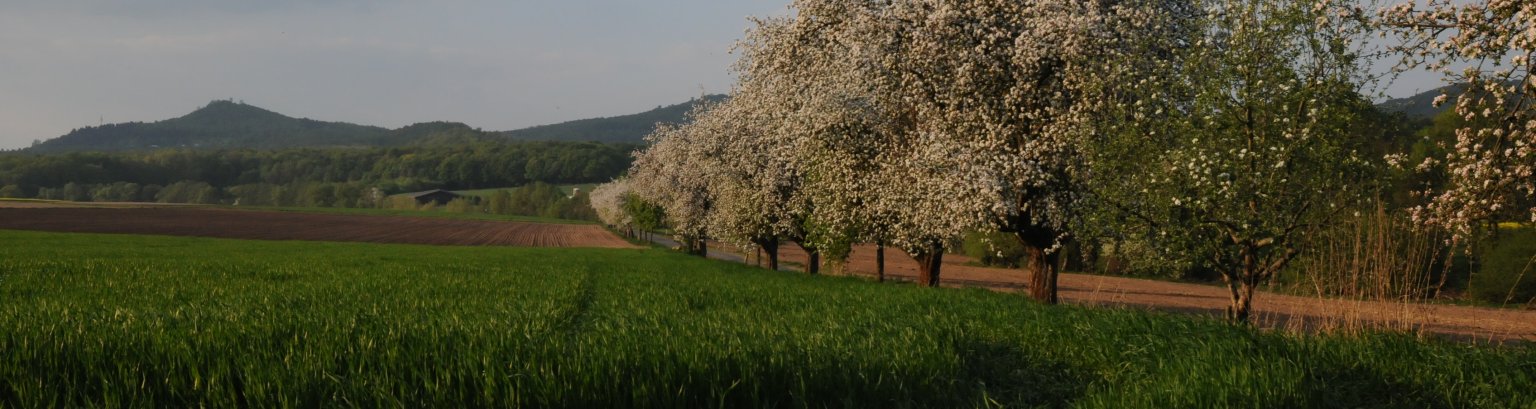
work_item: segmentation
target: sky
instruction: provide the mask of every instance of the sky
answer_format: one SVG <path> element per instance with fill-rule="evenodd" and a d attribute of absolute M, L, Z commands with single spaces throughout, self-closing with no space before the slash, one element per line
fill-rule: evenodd
<path fill-rule="evenodd" d="M 100 123 L 161 120 L 181 116 L 215 100 L 232 99 L 292 116 L 395 128 L 423 121 L 456 121 L 487 130 L 507 130 L 584 118 L 630 114 L 685 101 L 702 94 L 727 92 L 732 84 L 730 47 L 751 24 L 746 17 L 787 14 L 785 0 L 133 0 L 0 0 L 0 149 L 14 149 Z M 1406 75 L 1385 91 L 1399 98 L 1440 85 L 1431 75 Z"/>
<path fill-rule="evenodd" d="M 233 99 L 291 116 L 392 127 L 427 121 L 457 121 L 488 130 L 507 130 L 592 117 L 630 114 L 689 100 L 704 93 L 725 93 L 733 82 L 731 46 L 750 25 L 747 16 L 785 15 L 787 1 L 741 0 L 143 0 L 5 0 L 0 3 L 0 149 L 17 148 L 103 122 L 153 121 L 181 116 L 217 99 Z"/>

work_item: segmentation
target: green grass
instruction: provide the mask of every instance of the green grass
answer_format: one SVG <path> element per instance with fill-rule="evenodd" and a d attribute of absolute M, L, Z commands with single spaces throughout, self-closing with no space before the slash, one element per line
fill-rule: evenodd
<path fill-rule="evenodd" d="M 933 289 L 768 271 L 655 250 L 484 248 L 232 240 L 0 231 L 0 407 L 68 406 L 431 407 L 1078 407 L 1101 408 L 1226 407 L 1528 407 L 1536 402 L 1536 351 L 1523 347 L 1501 349 L 1414 340 L 1407 336 L 1320 337 L 1261 332 L 1190 317 L 1130 311 L 1040 306 L 1019 296 L 978 290 Z"/>
<path fill-rule="evenodd" d="M 508 190 L 516 188 L 516 186 L 511 187 L 493 188 L 466 190 L 458 190 L 453 192 L 463 195 L 476 196 L 488 198 L 499 190 Z M 555 185 L 558 190 L 566 194 L 570 194 L 573 188 L 580 188 L 582 192 L 586 192 L 590 193 L 593 188 L 599 184 L 594 183 L 588 183 L 584 184 L 565 184 Z"/>
<path fill-rule="evenodd" d="M 61 200 L 25 198 L 0 198 L 0 202 L 14 202 L 37 203 L 62 204 L 77 206 L 113 206 L 125 203 L 137 203 L 135 202 L 120 202 L 108 203 L 85 201 L 81 202 Z M 175 204 L 183 206 L 198 206 L 194 204 Z M 158 203 L 151 203 L 153 202 L 144 204 L 154 205 Z"/>
<path fill-rule="evenodd" d="M 306 213 L 358 215 L 387 216 L 435 217 L 459 219 L 528 222 L 562 224 L 595 224 L 596 222 L 581 220 L 574 220 L 533 216 L 487 214 L 488 213 L 462 213 L 445 211 L 441 209 L 431 210 L 410 210 L 363 208 L 331 208 L 309 207 L 289 207 L 221 206 L 233 209 L 250 210 L 297 212 Z"/>

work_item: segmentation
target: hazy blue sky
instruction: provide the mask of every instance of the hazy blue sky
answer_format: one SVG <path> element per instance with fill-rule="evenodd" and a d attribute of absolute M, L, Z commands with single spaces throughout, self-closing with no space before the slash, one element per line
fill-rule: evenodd
<path fill-rule="evenodd" d="M 746 16 L 783 14 L 788 0 L 134 0 L 3 0 L 0 4 L 0 148 L 24 147 L 34 139 L 50 139 L 75 128 L 104 122 L 151 121 L 181 116 L 215 99 L 235 99 L 293 116 L 393 127 L 429 120 L 459 121 L 488 130 L 504 130 L 590 117 L 626 114 L 684 101 L 701 93 L 724 93 L 732 82 L 730 46 L 749 25 Z M 1438 85 L 1421 77 L 1398 84 L 1389 93 L 1400 96 Z"/>

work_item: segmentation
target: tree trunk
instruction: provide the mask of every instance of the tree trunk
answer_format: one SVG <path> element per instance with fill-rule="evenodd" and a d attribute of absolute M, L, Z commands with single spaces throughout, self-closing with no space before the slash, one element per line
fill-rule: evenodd
<path fill-rule="evenodd" d="M 1255 250 L 1250 243 L 1245 242 L 1241 244 L 1239 256 L 1240 264 L 1227 270 L 1223 277 L 1227 283 L 1231 294 L 1231 304 L 1227 311 L 1227 317 L 1230 323 L 1248 324 L 1250 316 L 1253 294 L 1260 272 Z"/>
<path fill-rule="evenodd" d="M 1084 271 L 1082 249 L 1082 244 L 1076 240 L 1068 240 L 1057 253 L 1060 253 L 1058 264 L 1058 271 Z"/>
<path fill-rule="evenodd" d="M 773 239 L 771 240 L 765 240 L 757 241 L 756 243 L 766 257 L 767 264 L 766 268 L 774 271 L 778 270 L 778 239 Z"/>
<path fill-rule="evenodd" d="M 1058 269 L 1062 248 L 1055 251 L 1049 251 L 1051 247 L 1058 238 L 1058 233 L 1046 229 L 1029 229 L 1015 233 L 1025 253 L 1028 272 L 1028 288 L 1030 296 L 1037 301 L 1049 304 L 1055 304 L 1059 302 L 1058 295 Z"/>
<path fill-rule="evenodd" d="M 805 270 L 808 274 L 815 275 L 820 273 L 820 259 L 819 248 L 807 246 L 801 242 L 800 245 L 807 254 L 807 258 Z"/>
<path fill-rule="evenodd" d="M 707 257 L 707 242 L 705 238 L 684 237 L 679 244 L 682 248 L 685 254 L 703 257 Z"/>
<path fill-rule="evenodd" d="M 1102 273 L 1099 262 L 1101 258 L 1102 244 L 1099 240 L 1092 240 L 1087 242 L 1083 243 L 1082 256 L 1082 262 L 1084 270 L 1096 273 Z"/>
<path fill-rule="evenodd" d="M 767 259 L 766 268 L 772 270 L 776 271 L 779 269 L 778 250 L 777 245 L 763 249 Z"/>
<path fill-rule="evenodd" d="M 886 278 L 885 273 L 885 248 L 883 244 L 877 243 L 876 263 L 877 271 L 876 270 L 878 282 L 884 282 Z"/>
<path fill-rule="evenodd" d="M 1046 248 L 1025 243 L 1024 249 L 1028 263 L 1028 290 L 1032 299 L 1049 304 L 1058 304 L 1058 276 L 1057 267 L 1060 252 L 1047 252 Z"/>
<path fill-rule="evenodd" d="M 1454 241 L 1445 252 L 1444 259 L 1438 280 L 1432 293 L 1431 298 L 1435 299 L 1439 298 L 1448 281 L 1448 277 L 1454 266 L 1454 261 L 1455 253 L 1459 243 Z"/>
<path fill-rule="evenodd" d="M 1231 297 L 1232 305 L 1227 308 L 1227 319 L 1233 323 L 1246 324 L 1250 323 L 1251 309 L 1255 287 L 1246 279 L 1238 279 L 1236 280 L 1228 280 L 1228 286 L 1231 293 Z"/>
<path fill-rule="evenodd" d="M 919 264 L 918 285 L 926 287 L 937 287 L 939 283 L 943 252 L 942 246 L 935 248 L 930 248 L 915 256 Z"/>

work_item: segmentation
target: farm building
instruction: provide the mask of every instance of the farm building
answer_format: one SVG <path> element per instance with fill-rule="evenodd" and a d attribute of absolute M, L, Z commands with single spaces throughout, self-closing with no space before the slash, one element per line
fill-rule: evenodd
<path fill-rule="evenodd" d="M 462 197 L 461 195 L 450 191 L 439 189 L 404 194 L 415 200 L 418 205 L 424 205 L 430 203 L 434 203 L 438 205 L 443 205 L 455 199 Z"/>

